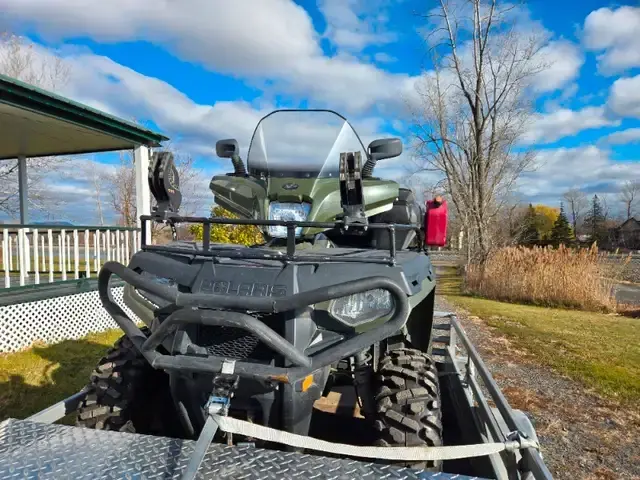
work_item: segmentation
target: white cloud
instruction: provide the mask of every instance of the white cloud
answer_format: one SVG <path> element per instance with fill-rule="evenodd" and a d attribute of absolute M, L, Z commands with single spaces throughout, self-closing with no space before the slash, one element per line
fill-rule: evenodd
<path fill-rule="evenodd" d="M 119 116 L 141 122 L 151 121 L 170 137 L 173 143 L 190 153 L 213 157 L 215 149 L 215 143 L 218 139 L 231 137 L 238 140 L 242 150 L 246 152 L 254 129 L 261 118 L 275 108 L 267 103 L 256 106 L 244 101 L 219 101 L 212 105 L 198 104 L 182 92 L 161 79 L 147 76 L 105 57 L 70 48 L 62 52 L 66 63 L 70 66 L 68 83 L 61 88 L 61 93 L 71 98 Z M 382 120 L 377 117 L 348 117 L 356 129 L 366 146 L 383 129 Z M 284 127 L 282 134 L 294 132 L 300 138 L 311 145 L 323 136 L 315 134 L 323 130 L 318 124 L 301 132 L 302 127 L 294 121 Z M 35 61 L 42 62 L 52 57 L 52 51 L 34 43 L 33 49 Z M 219 166 L 227 167 L 228 160 L 219 160 Z"/>
<path fill-rule="evenodd" d="M 640 118 L 640 74 L 633 77 L 618 78 L 613 84 L 610 90 L 607 105 L 614 113 L 623 117 L 627 117 Z"/>
<path fill-rule="evenodd" d="M 57 203 L 50 210 L 53 219 L 60 219 L 83 225 L 99 225 L 98 201 L 100 201 L 105 224 L 113 224 L 118 219 L 114 209 L 111 194 L 104 179 L 115 172 L 119 167 L 118 158 L 109 152 L 87 156 L 83 155 L 72 157 L 48 174 L 42 186 Z M 209 187 L 210 177 L 220 172 L 210 168 L 199 168 L 195 165 L 186 181 L 182 178 L 183 205 L 191 214 L 207 215 L 214 199 Z M 98 197 L 96 185 L 102 185 Z M 38 217 L 38 212 L 33 211 L 32 216 Z"/>
<path fill-rule="evenodd" d="M 170 137 L 174 146 L 184 153 L 199 154 L 214 160 L 195 180 L 207 199 L 214 200 L 207 185 L 212 175 L 232 170 L 229 160 L 214 158 L 215 142 L 222 138 L 237 138 L 245 159 L 253 130 L 260 119 L 273 109 L 268 105 L 254 106 L 246 102 L 218 102 L 213 105 L 198 104 L 183 93 L 160 79 L 143 75 L 108 58 L 72 49 L 63 53 L 69 66 L 69 80 L 60 93 L 82 102 L 124 118 L 134 119 L 139 122 L 153 121 L 161 131 Z M 46 180 L 65 207 L 65 212 L 74 212 L 84 223 L 89 218 L 95 218 L 95 199 L 88 195 L 96 190 L 92 183 L 92 175 L 113 170 L 114 165 L 75 159 Z M 325 149 L 322 154 L 329 155 L 332 142 L 338 137 L 336 132 L 327 131 L 317 124 L 309 125 L 299 121 L 288 121 L 281 125 L 282 132 L 277 128 L 269 143 L 269 151 L 273 155 L 274 145 L 289 156 L 290 162 L 301 161 L 298 157 L 291 159 L 291 155 L 300 155 L 303 151 L 316 153 Z M 380 118 L 365 118 L 351 120 L 365 146 L 377 137 L 383 126 Z M 37 61 L 44 61 L 53 54 L 47 49 L 35 44 L 34 54 Z M 204 214 L 210 202 L 204 204 Z"/>
<path fill-rule="evenodd" d="M 601 139 L 601 142 L 612 145 L 618 145 L 634 143 L 640 143 L 640 128 L 631 128 L 615 132 L 606 136 Z"/>
<path fill-rule="evenodd" d="M 533 81 L 533 89 L 537 92 L 550 92 L 561 89 L 570 84 L 577 78 L 580 70 L 584 62 L 584 57 L 578 46 L 571 42 L 564 40 L 557 40 L 549 43 L 542 48 L 539 53 L 540 61 L 548 67 L 536 75 Z"/>
<path fill-rule="evenodd" d="M 615 191 L 624 180 L 640 177 L 640 162 L 621 162 L 612 160 L 608 151 L 594 146 L 570 148 L 547 149 L 538 151 L 537 161 L 539 166 L 535 172 L 524 174 L 518 183 L 522 194 L 530 198 L 534 197 L 559 201 L 563 192 L 570 188 L 575 187 L 591 193 L 608 192 Z"/>
<path fill-rule="evenodd" d="M 396 61 L 398 60 L 394 57 L 384 52 L 377 52 L 374 56 L 375 61 L 379 62 L 380 63 L 391 63 Z"/>
<path fill-rule="evenodd" d="M 590 106 L 579 110 L 559 109 L 551 113 L 545 114 L 539 114 L 535 116 L 530 127 L 526 132 L 523 138 L 523 143 L 528 144 L 540 144 L 553 142 L 565 137 L 571 136 L 585 130 L 599 128 L 607 126 L 616 126 L 620 124 L 619 120 L 607 118 L 605 107 L 598 107 Z"/>
<path fill-rule="evenodd" d="M 358 52 L 370 45 L 380 45 L 392 42 L 397 38 L 396 34 L 386 30 L 387 18 L 382 12 L 382 8 L 387 1 L 383 0 L 320 0 L 317 5 L 325 18 L 327 25 L 324 35 L 339 48 L 354 52 Z"/>
<path fill-rule="evenodd" d="M 48 203 L 47 210 L 51 220 L 64 220 L 83 225 L 95 225 L 99 224 L 97 212 L 97 196 L 94 181 L 113 172 L 115 168 L 114 164 L 106 163 L 109 159 L 110 154 L 98 154 L 94 156 L 73 156 L 58 165 L 54 170 L 50 171 L 39 186 L 39 190 L 46 190 L 47 196 L 44 201 Z M 110 206 L 109 192 L 103 189 L 100 196 L 104 216 L 107 223 L 115 222 L 115 216 Z M 29 216 L 35 220 L 44 220 L 43 213 L 32 209 Z M 31 168 L 28 162 L 28 176 Z M 48 202 L 49 197 L 55 202 Z"/>
<path fill-rule="evenodd" d="M 235 102 L 221 101 L 211 105 L 198 104 L 183 93 L 167 83 L 157 78 L 145 76 L 106 57 L 83 53 L 65 57 L 70 66 L 70 81 L 64 88 L 63 93 L 75 99 L 125 118 L 133 118 L 138 121 L 152 121 L 176 143 L 188 146 L 190 152 L 212 156 L 215 146 L 215 140 L 227 137 L 236 137 L 247 145 L 255 125 L 270 109 L 258 109 L 246 102 Z M 41 50 L 42 54 L 47 55 L 47 50 Z"/>
<path fill-rule="evenodd" d="M 86 36 L 101 42 L 149 41 L 162 46 L 183 60 L 199 63 L 211 70 L 258 82 L 265 79 L 291 94 L 310 99 L 315 106 L 333 105 L 348 113 L 362 113 L 374 109 L 393 116 L 402 111 L 406 100 L 416 95 L 413 88 L 416 78 L 406 74 L 392 74 L 349 54 L 358 54 L 365 46 L 393 41 L 393 33 L 386 30 L 388 21 L 383 8 L 389 4 L 388 0 L 365 1 L 361 0 L 323 0 L 320 6 L 328 21 L 326 36 L 339 47 L 337 56 L 325 56 L 320 44 L 321 38 L 307 12 L 291 0 L 239 0 L 232 2 L 221 0 L 192 0 L 188 3 L 146 0 L 115 0 L 89 5 L 86 0 L 0 0 L 0 7 L 8 23 L 33 25 L 43 37 L 59 40 Z M 557 40 L 546 46 L 540 54 L 558 62 L 533 80 L 537 93 L 562 88 L 575 79 L 582 61 L 569 41 Z M 516 15 L 524 18 L 523 25 L 539 30 L 543 39 L 551 36 L 536 22 L 529 20 L 526 9 Z M 377 61 L 386 60 L 382 54 Z"/>
<path fill-rule="evenodd" d="M 100 42 L 118 42 L 134 40 L 145 40 L 164 45 L 183 59 L 200 62 L 213 69 L 234 74 L 270 74 L 285 71 L 303 59 L 321 54 L 310 17 L 303 8 L 288 0 L 236 0 L 232 2 L 221 0 L 191 0 L 187 2 L 144 0 L 113 0 L 106 2 L 91 2 L 87 0 L 0 0 L 0 8 L 9 20 L 22 21 L 37 25 L 39 32 L 46 36 L 67 38 L 87 35 Z"/>
<path fill-rule="evenodd" d="M 597 57 L 599 70 L 606 74 L 615 74 L 640 65 L 640 7 L 623 6 L 613 10 L 607 7 L 592 11 L 585 19 L 583 31 L 583 43 L 588 50 L 601 52 Z"/>
<path fill-rule="evenodd" d="M 202 64 L 211 70 L 256 80 L 265 78 L 290 88 L 292 93 L 312 97 L 315 101 L 338 105 L 346 111 L 358 112 L 384 103 L 397 106 L 402 103 L 400 95 L 407 75 L 388 73 L 348 55 L 325 56 L 320 46 L 320 39 L 307 12 L 291 0 L 239 0 L 232 2 L 220 0 L 192 0 L 186 9 L 183 2 L 156 2 L 152 0 L 117 0 L 82 6 L 75 0 L 0 0 L 0 7 L 9 21 L 34 24 L 45 38 L 64 39 L 87 36 L 101 42 L 119 42 L 135 40 L 146 40 L 163 46 L 182 59 Z M 344 17 L 338 15 L 345 8 L 341 3 L 330 0 L 325 4 L 331 16 L 340 19 L 340 29 L 329 34 L 338 42 L 354 48 L 386 38 L 387 34 L 374 31 L 371 38 L 359 30 L 369 23 L 352 13 L 351 7 L 361 10 L 371 6 L 359 1 L 345 7 L 353 15 Z M 359 26 L 354 30 L 349 30 L 353 22 Z M 377 24 L 385 23 L 376 17 Z"/>

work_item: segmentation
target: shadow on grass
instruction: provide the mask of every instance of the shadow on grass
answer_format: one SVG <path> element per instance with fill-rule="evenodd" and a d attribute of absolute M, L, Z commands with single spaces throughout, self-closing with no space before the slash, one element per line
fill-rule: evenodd
<path fill-rule="evenodd" d="M 86 339 L 66 340 L 53 345 L 35 347 L 27 351 L 9 354 L 0 356 L 0 421 L 9 418 L 25 418 L 73 394 L 83 388 L 89 380 L 90 373 L 102 356 L 106 354 L 110 343 L 100 343 Z M 111 340 L 108 336 L 105 340 Z"/>
<path fill-rule="evenodd" d="M 618 304 L 617 313 L 623 316 L 631 318 L 640 318 L 640 305 L 636 304 Z"/>

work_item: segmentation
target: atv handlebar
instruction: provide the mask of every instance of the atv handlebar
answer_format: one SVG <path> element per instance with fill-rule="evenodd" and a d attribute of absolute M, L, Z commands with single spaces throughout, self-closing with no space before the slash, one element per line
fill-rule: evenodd
<path fill-rule="evenodd" d="M 98 288 L 101 301 L 106 310 L 154 368 L 183 370 L 196 372 L 219 373 L 225 358 L 217 356 L 168 355 L 159 353 L 156 349 L 165 338 L 172 333 L 179 324 L 197 324 L 240 328 L 253 334 L 271 349 L 281 354 L 295 366 L 279 367 L 250 362 L 236 361 L 235 372 L 242 376 L 288 383 L 292 383 L 321 368 L 325 367 L 389 337 L 401 329 L 408 318 L 409 306 L 407 295 L 398 284 L 386 277 L 378 276 L 355 280 L 282 297 L 241 297 L 226 295 L 211 295 L 177 292 L 165 286 L 157 284 L 118 262 L 106 262 L 98 275 Z M 272 313 L 304 308 L 314 304 L 374 289 L 384 289 L 391 294 L 395 302 L 395 311 L 390 320 L 368 331 L 356 335 L 312 356 L 305 354 L 264 323 L 252 316 L 239 312 L 218 309 L 249 310 Z M 110 277 L 114 274 L 135 288 L 146 291 L 172 303 L 175 309 L 150 337 L 146 336 L 113 300 L 109 286 Z"/>

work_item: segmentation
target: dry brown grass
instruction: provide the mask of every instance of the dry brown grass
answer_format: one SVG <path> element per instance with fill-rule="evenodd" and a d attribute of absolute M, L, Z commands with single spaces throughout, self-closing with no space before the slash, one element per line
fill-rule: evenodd
<path fill-rule="evenodd" d="M 592 311 L 616 311 L 616 302 L 613 293 L 613 287 L 620 277 L 630 257 L 607 258 L 606 263 L 595 245 L 588 249 L 569 249 L 562 246 L 556 249 L 549 247 L 510 247 L 499 249 L 492 254 L 484 266 L 470 265 L 465 276 L 464 287 L 467 292 L 496 300 L 547 306 L 575 308 Z"/>

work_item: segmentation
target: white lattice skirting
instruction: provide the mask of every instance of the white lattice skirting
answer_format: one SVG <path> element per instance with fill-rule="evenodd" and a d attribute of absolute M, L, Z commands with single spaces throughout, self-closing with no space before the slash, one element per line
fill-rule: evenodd
<path fill-rule="evenodd" d="M 0 353 L 13 352 L 25 349 L 37 342 L 52 344 L 63 340 L 80 338 L 92 332 L 99 332 L 119 327 L 104 309 L 100 301 L 97 291 L 83 293 L 64 296 L 43 300 L 0 307 Z M 140 320 L 122 303 L 123 287 L 113 287 L 112 294 L 114 299 L 135 322 Z"/>

